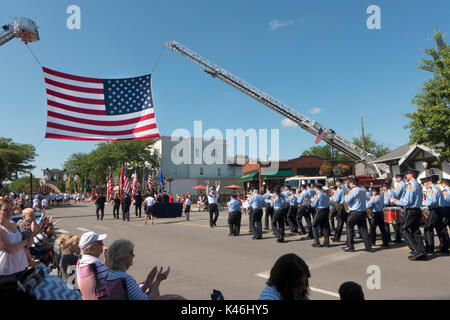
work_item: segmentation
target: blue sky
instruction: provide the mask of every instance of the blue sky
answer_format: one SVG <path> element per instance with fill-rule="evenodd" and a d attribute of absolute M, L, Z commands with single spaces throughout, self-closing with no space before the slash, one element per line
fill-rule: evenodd
<path fill-rule="evenodd" d="M 24 16 L 33 19 L 39 26 L 41 40 L 30 45 L 43 66 L 73 74 L 102 78 L 132 77 L 150 73 L 167 39 L 176 40 L 217 64 L 302 113 L 349 139 L 360 134 L 360 116 L 364 118 L 365 132 L 392 148 L 407 143 L 409 132 L 402 127 L 408 122 L 404 114 L 416 110 L 411 100 L 430 75 L 416 67 L 425 55 L 421 50 L 435 46 L 431 39 L 435 27 L 444 32 L 450 31 L 450 1 L 363 1 L 359 0 L 337 1 L 276 1 L 272 0 L 218 1 L 172 1 L 62 0 L 20 1 L 0 1 L 0 25 L 10 17 Z M 313 136 L 298 127 L 283 127 L 283 117 L 226 84 L 205 74 L 201 68 L 179 54 L 166 49 L 153 75 L 153 95 L 157 122 L 162 135 L 170 135 L 176 128 L 185 128 L 192 132 L 194 120 L 203 120 L 203 129 L 216 128 L 225 133 L 225 129 L 280 129 L 280 159 L 295 158 L 313 144 Z M 0 47 L 0 108 L 2 116 L 0 136 L 35 145 L 38 153 L 35 174 L 40 174 L 39 169 L 61 167 L 71 153 L 92 151 L 96 143 L 78 141 L 44 140 L 46 116 L 46 99 L 42 71 L 22 42 L 14 40 Z M 81 7 L 81 30 L 68 30 L 66 8 L 73 3 Z M 379 5 L 381 12 L 381 30 L 369 30 L 366 25 L 368 5 Z"/>

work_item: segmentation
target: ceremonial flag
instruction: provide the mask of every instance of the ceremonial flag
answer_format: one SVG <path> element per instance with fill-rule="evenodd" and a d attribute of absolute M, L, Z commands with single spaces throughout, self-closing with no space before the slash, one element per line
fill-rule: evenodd
<path fill-rule="evenodd" d="M 159 193 L 162 193 L 163 191 L 163 178 L 161 169 L 160 167 L 159 176 L 159 180 L 158 189 Z"/>
<path fill-rule="evenodd" d="M 326 135 L 325 131 L 321 128 L 320 128 L 315 138 L 314 142 L 317 144 L 323 139 Z"/>
<path fill-rule="evenodd" d="M 140 185 L 138 181 L 136 169 L 135 170 L 135 171 L 133 175 L 132 190 L 132 194 L 134 197 L 134 195 L 139 193 Z"/>
<path fill-rule="evenodd" d="M 155 118 L 151 87 L 151 74 L 133 78 L 115 79 L 103 79 L 82 77 L 59 72 L 43 67 L 47 97 L 47 124 L 45 138 L 76 140 L 111 141 L 118 140 L 153 139 L 160 137 Z"/>
<path fill-rule="evenodd" d="M 130 180 L 127 174 L 127 170 L 125 167 L 123 170 L 123 194 L 127 194 L 129 195 L 131 191 Z"/>
<path fill-rule="evenodd" d="M 148 182 L 147 180 L 149 192 L 151 192 L 153 186 L 152 183 L 153 185 L 152 176 L 152 171 L 149 172 Z"/>
<path fill-rule="evenodd" d="M 110 173 L 109 178 L 107 190 L 107 197 L 110 198 L 114 195 L 114 180 L 112 174 L 113 173 Z"/>

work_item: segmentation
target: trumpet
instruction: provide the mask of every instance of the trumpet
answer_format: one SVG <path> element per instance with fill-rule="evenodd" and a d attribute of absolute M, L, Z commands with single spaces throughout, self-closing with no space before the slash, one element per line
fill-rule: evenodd
<path fill-rule="evenodd" d="M 340 204 L 338 204 L 338 203 L 334 201 L 330 201 L 330 204 L 334 207 L 337 212 L 341 211 L 340 210 Z"/>
<path fill-rule="evenodd" d="M 347 214 L 351 212 L 350 211 L 349 206 L 347 202 L 344 202 L 343 204 L 345 211 Z"/>

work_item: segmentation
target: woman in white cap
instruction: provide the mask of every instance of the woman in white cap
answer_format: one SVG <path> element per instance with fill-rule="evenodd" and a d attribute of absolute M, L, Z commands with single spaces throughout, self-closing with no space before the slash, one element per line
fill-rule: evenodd
<path fill-rule="evenodd" d="M 98 300 L 104 298 L 106 295 L 106 291 L 105 280 L 108 269 L 105 265 L 99 258 L 102 253 L 105 254 L 106 250 L 103 241 L 107 236 L 106 234 L 99 235 L 91 231 L 83 234 L 80 239 L 79 244 L 82 255 L 78 261 L 76 270 L 77 278 L 77 282 L 82 295 L 83 300 Z"/>

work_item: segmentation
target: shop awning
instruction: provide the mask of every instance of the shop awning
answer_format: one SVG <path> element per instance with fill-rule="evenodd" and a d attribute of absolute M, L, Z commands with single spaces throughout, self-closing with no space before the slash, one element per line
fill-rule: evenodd
<path fill-rule="evenodd" d="M 241 183 L 249 181 L 256 180 L 258 179 L 258 171 L 256 170 L 257 171 L 252 171 L 245 174 L 239 178 L 238 183 Z"/>
<path fill-rule="evenodd" d="M 273 179 L 281 179 L 289 177 L 294 176 L 294 172 L 290 169 L 281 169 L 276 171 L 274 170 L 263 170 L 262 175 L 263 173 L 263 178 L 264 180 Z"/>

